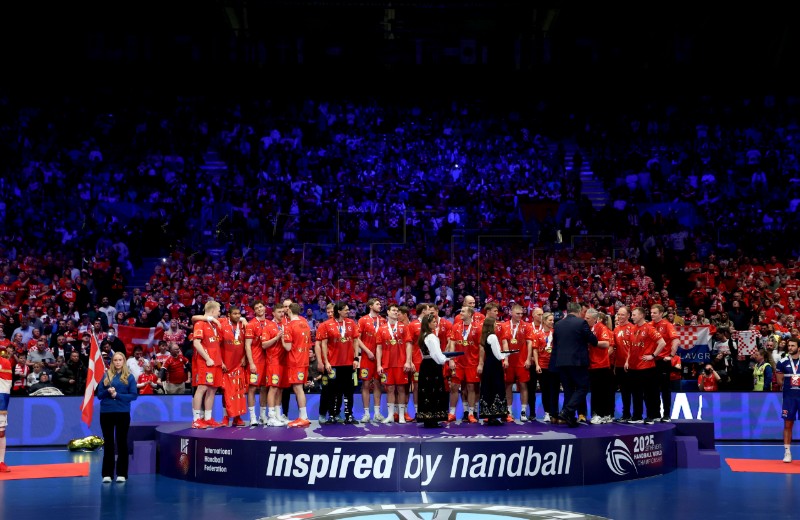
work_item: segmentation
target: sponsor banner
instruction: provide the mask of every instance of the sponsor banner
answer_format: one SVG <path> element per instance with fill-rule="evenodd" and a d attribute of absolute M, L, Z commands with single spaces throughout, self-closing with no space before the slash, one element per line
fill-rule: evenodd
<path fill-rule="evenodd" d="M 420 491 L 466 491 L 492 489 L 520 489 L 580 485 L 583 480 L 582 441 L 547 440 L 514 441 L 463 442 L 423 442 L 419 454 L 409 453 L 403 477 L 419 477 Z"/>
<path fill-rule="evenodd" d="M 674 444 L 674 429 L 656 432 L 645 432 L 635 435 L 628 435 L 611 438 L 589 438 L 582 441 L 584 452 L 584 464 L 587 469 L 584 479 L 584 484 L 594 484 L 643 478 L 662 474 L 673 470 L 676 466 L 676 456 Z"/>
<path fill-rule="evenodd" d="M 345 487 L 351 491 L 466 491 L 482 489 L 518 489 L 574 485 L 580 485 L 583 480 L 579 441 L 554 440 L 531 442 L 482 441 L 478 442 L 330 442 L 257 442 L 242 440 L 185 437 L 175 434 L 159 434 L 161 473 L 165 476 L 209 484 L 285 489 L 341 490 Z"/>

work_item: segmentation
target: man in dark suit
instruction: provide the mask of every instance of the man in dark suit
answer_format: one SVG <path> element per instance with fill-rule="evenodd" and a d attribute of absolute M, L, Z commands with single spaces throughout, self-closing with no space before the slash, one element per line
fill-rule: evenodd
<path fill-rule="evenodd" d="M 575 415 L 580 403 L 585 403 L 589 388 L 589 345 L 597 345 L 598 341 L 587 322 L 581 316 L 581 305 L 576 302 L 569 302 L 566 306 L 568 314 L 565 318 L 555 323 L 553 334 L 553 345 L 550 364 L 558 370 L 564 390 L 564 405 L 558 417 L 572 427 L 577 427 L 578 423 Z"/>

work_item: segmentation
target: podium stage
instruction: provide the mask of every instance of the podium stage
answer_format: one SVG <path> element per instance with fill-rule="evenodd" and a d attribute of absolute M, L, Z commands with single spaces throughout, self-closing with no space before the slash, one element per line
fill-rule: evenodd
<path fill-rule="evenodd" d="M 158 470 L 164 476 L 198 483 L 265 488 L 362 491 L 442 491 L 499 490 L 584 485 L 630 480 L 660 475 L 676 468 L 676 427 L 675 423 L 594 425 L 571 428 L 538 422 L 508 423 L 499 426 L 453 423 L 432 430 L 416 423 L 400 424 L 321 425 L 314 420 L 309 428 L 266 427 L 222 428 L 203 430 L 191 429 L 190 423 L 171 423 L 157 426 Z"/>

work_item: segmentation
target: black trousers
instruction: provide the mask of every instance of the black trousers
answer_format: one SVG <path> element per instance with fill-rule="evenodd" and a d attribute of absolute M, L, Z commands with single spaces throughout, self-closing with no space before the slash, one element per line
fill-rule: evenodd
<path fill-rule="evenodd" d="M 557 369 L 564 392 L 564 404 L 562 408 L 562 412 L 569 417 L 573 417 L 580 408 L 582 402 L 585 407 L 586 399 L 590 386 L 587 366 L 562 366 Z"/>
<path fill-rule="evenodd" d="M 668 418 L 671 414 L 672 400 L 672 386 L 670 378 L 672 367 L 671 362 L 663 358 L 659 358 L 656 362 L 656 367 L 658 374 L 658 379 L 659 391 L 663 408 L 663 416 Z"/>
<path fill-rule="evenodd" d="M 613 416 L 614 410 L 615 390 L 613 373 L 611 368 L 598 368 L 589 370 L 591 413 L 602 417 Z"/>
<path fill-rule="evenodd" d="M 557 371 L 549 369 L 542 369 L 541 374 L 537 374 L 540 382 L 540 387 L 542 398 L 542 403 L 545 413 L 549 414 L 552 418 L 556 418 L 559 412 L 560 377 Z M 536 402 L 531 400 L 529 395 L 529 402 Z"/>
<path fill-rule="evenodd" d="M 621 397 L 621 417 L 627 419 L 632 417 L 632 385 L 630 371 L 625 371 L 624 367 L 615 367 L 614 372 L 614 377 L 616 385 L 619 389 Z"/>
<path fill-rule="evenodd" d="M 656 367 L 640 370 L 633 370 L 629 371 L 632 385 L 633 415 L 633 419 L 641 419 L 647 417 L 653 418 L 660 417 L 660 403 L 658 391 L 658 375 Z M 646 405 L 647 416 L 644 415 L 643 405 Z"/>
<path fill-rule="evenodd" d="M 129 454 L 128 441 L 128 433 L 131 420 L 130 412 L 115 412 L 111 413 L 100 413 L 100 420 L 101 428 L 104 440 L 102 467 L 102 477 L 114 477 L 116 468 L 116 476 L 128 477 Z"/>
<path fill-rule="evenodd" d="M 353 380 L 354 371 L 352 365 L 345 365 L 333 367 L 336 371 L 336 377 L 331 381 L 329 377 L 329 384 L 332 382 L 334 390 L 334 399 L 332 409 L 328 411 L 334 416 L 338 414 L 344 404 L 345 416 L 352 416 L 353 410 L 353 399 L 355 386 Z"/>

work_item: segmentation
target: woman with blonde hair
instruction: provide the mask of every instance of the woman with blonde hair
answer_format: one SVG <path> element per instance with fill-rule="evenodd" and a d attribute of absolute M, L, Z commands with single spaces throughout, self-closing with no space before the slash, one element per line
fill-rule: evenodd
<path fill-rule="evenodd" d="M 128 448 L 128 433 L 130 425 L 130 403 L 138 397 L 137 383 L 133 375 L 129 372 L 124 353 L 117 352 L 113 355 L 111 363 L 97 388 L 97 397 L 101 400 L 100 415 L 100 422 L 104 440 L 104 450 L 102 466 L 103 483 L 111 483 L 116 470 L 116 481 L 122 483 L 126 482 L 128 474 L 129 453 Z"/>

